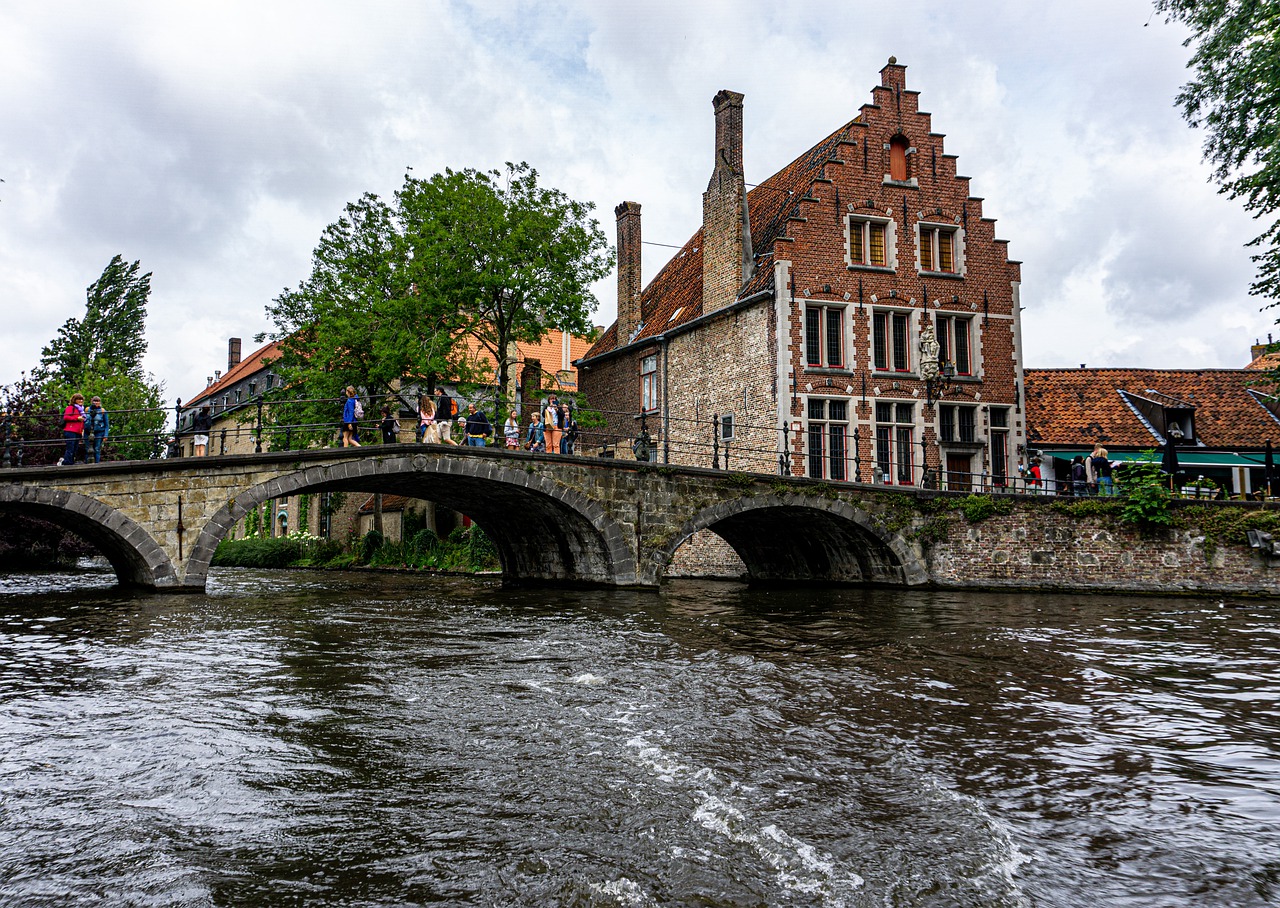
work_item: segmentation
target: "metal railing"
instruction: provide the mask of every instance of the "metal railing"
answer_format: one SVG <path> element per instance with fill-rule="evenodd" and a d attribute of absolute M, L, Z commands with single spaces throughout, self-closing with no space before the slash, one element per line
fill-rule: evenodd
<path fill-rule="evenodd" d="M 875 435 L 849 424 L 825 424 L 822 435 L 810 435 L 810 426 L 796 428 L 796 419 L 776 425 L 732 420 L 731 432 L 719 413 L 693 416 L 571 407 L 567 442 L 559 451 L 537 450 L 530 442 L 528 413 L 521 419 L 518 450 L 581 457 L 623 458 L 677 466 L 697 466 L 744 473 L 813 477 L 830 481 L 968 493 L 1071 496 L 1075 491 L 1070 480 L 1036 479 L 1020 467 L 1008 474 L 948 470 L 937 442 L 913 441 L 905 450 L 890 442 L 890 457 L 885 458 Z M 266 399 L 262 395 L 210 414 L 219 424 L 209 432 L 208 454 L 220 456 L 340 444 L 341 398 Z M 0 468 L 60 461 L 67 445 L 58 428 L 61 412 L 0 418 Z M 171 414 L 177 426 L 143 434 L 109 434 L 104 447 L 104 460 L 121 460 L 120 446 L 133 442 L 133 450 L 146 450 L 148 459 L 187 456 L 194 430 L 184 423 L 195 409 L 176 407 L 108 411 L 113 421 L 125 422 L 133 414 Z M 412 435 L 419 416 L 392 398 L 369 406 L 396 403 L 393 415 L 401 422 L 399 436 Z M 367 415 L 357 422 L 357 435 L 363 446 L 380 439 L 380 418 Z M 452 444 L 466 444 L 463 417 L 453 417 L 437 422 Z M 505 448 L 502 422 L 491 423 L 493 447 Z M 298 417 L 332 406 L 333 421 Z M 909 450 L 909 463 L 894 463 L 893 455 Z M 822 452 L 802 449 L 821 438 Z M 76 450 L 81 461 L 88 452 L 83 441 Z M 1122 483 L 1116 483 L 1115 494 L 1123 494 Z"/>

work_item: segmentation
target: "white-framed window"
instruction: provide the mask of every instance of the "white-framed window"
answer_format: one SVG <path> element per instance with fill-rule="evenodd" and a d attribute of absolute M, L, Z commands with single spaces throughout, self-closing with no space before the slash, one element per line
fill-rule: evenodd
<path fill-rule="evenodd" d="M 976 438 L 976 407 L 967 405 L 941 405 L 939 412 L 939 434 L 941 443 L 952 442 L 973 443 Z"/>
<path fill-rule="evenodd" d="M 877 402 L 875 406 L 876 463 L 884 482 L 891 484 L 914 484 L 914 404 L 905 402 Z"/>
<path fill-rule="evenodd" d="M 908 372 L 912 369 L 911 354 L 911 313 L 886 310 L 874 311 L 872 316 L 873 366 L 876 371 Z"/>
<path fill-rule="evenodd" d="M 848 261 L 851 266 L 870 268 L 894 268 L 893 230 L 892 222 L 885 218 L 858 216 L 851 216 L 848 220 Z"/>
<path fill-rule="evenodd" d="M 805 308 L 805 356 L 806 364 L 813 367 L 845 368 L 847 363 L 845 337 L 845 310 L 843 306 L 807 304 Z"/>
<path fill-rule="evenodd" d="M 816 397 L 810 397 L 807 402 L 807 438 L 808 476 L 816 478 L 824 478 L 843 481 L 849 476 L 848 464 L 849 459 L 848 440 L 849 433 L 848 416 L 849 401 Z"/>
<path fill-rule="evenodd" d="M 936 334 L 939 345 L 939 362 L 952 362 L 956 375 L 969 376 L 973 374 L 972 338 L 973 318 L 966 316 L 944 315 L 939 314 L 936 318 Z"/>
<path fill-rule="evenodd" d="M 1008 408 L 991 406 L 989 410 L 991 477 L 993 484 L 1001 486 L 1008 484 L 1009 435 Z"/>
<path fill-rule="evenodd" d="M 918 234 L 919 263 L 921 271 L 945 274 L 961 274 L 961 246 L 959 230 L 956 226 L 925 223 L 919 223 Z"/>
<path fill-rule="evenodd" d="M 640 364 L 640 386 L 641 406 L 644 411 L 650 412 L 658 410 L 657 368 L 657 354 L 651 354 L 642 358 Z"/>

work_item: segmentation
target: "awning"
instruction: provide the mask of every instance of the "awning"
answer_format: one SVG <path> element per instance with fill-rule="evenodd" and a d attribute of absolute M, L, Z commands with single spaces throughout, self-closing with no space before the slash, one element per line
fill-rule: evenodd
<path fill-rule="evenodd" d="M 1203 467 L 1230 468 L 1234 467 L 1262 469 L 1265 465 L 1263 453 L 1246 455 L 1224 452 L 1202 452 L 1193 447 L 1179 447 L 1177 451 L 1180 468 L 1196 466 Z M 1109 460 L 1122 462 L 1141 461 L 1149 458 L 1156 463 L 1160 463 L 1161 450 L 1157 447 L 1150 456 L 1144 452 L 1120 451 L 1108 451 Z M 1092 452 L 1092 447 L 1070 450 L 1057 449 L 1042 451 L 1042 456 L 1061 459 L 1069 461 L 1079 454 L 1086 457 Z"/>

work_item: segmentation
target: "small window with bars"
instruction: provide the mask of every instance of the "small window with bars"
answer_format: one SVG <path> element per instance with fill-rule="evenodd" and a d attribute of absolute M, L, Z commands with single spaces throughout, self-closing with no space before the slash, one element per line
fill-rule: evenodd
<path fill-rule="evenodd" d="M 873 363 L 876 370 L 883 371 L 906 372 L 911 370 L 910 345 L 910 315 L 906 313 L 880 311 L 873 314 Z"/>
<path fill-rule="evenodd" d="M 973 374 L 972 337 L 973 318 L 965 316 L 954 316 L 938 315 L 936 319 L 936 334 L 939 345 L 939 362 L 951 362 L 957 375 L 968 376 Z"/>
<path fill-rule="evenodd" d="M 876 463 L 881 480 L 890 484 L 914 484 L 914 404 L 898 402 L 877 402 L 875 407 L 876 427 Z"/>
<path fill-rule="evenodd" d="M 805 348 L 807 365 L 814 367 L 844 368 L 846 364 L 844 331 L 845 319 L 844 307 L 813 305 L 808 305 L 805 310 Z"/>
<path fill-rule="evenodd" d="M 807 403 L 808 428 L 807 439 L 808 475 L 814 478 L 823 478 L 842 481 L 849 478 L 848 421 L 848 401 L 811 397 Z"/>

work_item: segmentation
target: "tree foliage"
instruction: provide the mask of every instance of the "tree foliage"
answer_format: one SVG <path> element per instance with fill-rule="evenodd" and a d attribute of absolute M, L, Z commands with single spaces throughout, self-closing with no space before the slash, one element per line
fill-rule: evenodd
<path fill-rule="evenodd" d="M 152 273 L 140 274 L 140 261 L 126 264 L 121 255 L 116 255 L 95 282 L 86 288 L 86 307 L 83 319 L 70 318 L 62 325 L 57 336 L 43 349 L 38 375 L 41 379 L 57 379 L 66 385 L 80 385 L 92 369 L 98 374 L 113 372 L 143 377 L 142 359 L 146 351 L 145 322 Z"/>
<path fill-rule="evenodd" d="M 1280 0 L 1156 0 L 1156 10 L 1191 27 L 1192 34 L 1185 43 L 1194 50 L 1188 66 L 1194 74 L 1176 98 L 1189 124 L 1206 130 L 1204 154 L 1214 167 L 1214 178 L 1223 193 L 1234 199 L 1242 199 L 1247 210 L 1267 224 L 1263 232 L 1250 243 L 1262 250 L 1253 256 L 1260 269 L 1251 290 L 1255 295 L 1270 300 L 1269 306 L 1280 304 Z"/>
<path fill-rule="evenodd" d="M 167 417 L 161 385 L 145 372 L 142 361 L 147 348 L 145 325 L 151 274 L 142 274 L 139 261 L 128 264 L 117 254 L 87 290 L 84 316 L 68 318 L 52 341 L 42 349 L 41 361 L 30 375 L 0 389 L 13 434 L 23 440 L 23 462 L 30 465 L 54 463 L 62 456 L 61 416 L 73 393 L 101 397 L 110 416 L 111 431 L 104 449 L 104 459 L 148 459 L 159 455 L 159 443 Z"/>
<path fill-rule="evenodd" d="M 613 267 L 602 230 L 589 216 L 593 206 L 571 200 L 560 191 L 537 186 L 537 173 L 525 163 L 501 171 L 449 170 L 425 180 L 407 176 L 392 205 L 370 193 L 347 206 L 343 217 L 324 231 L 312 259 L 312 274 L 294 289 L 286 289 L 267 309 L 281 353 L 273 367 L 283 380 L 273 405 L 273 421 L 313 424 L 314 431 L 298 433 L 303 441 L 330 436 L 338 416 L 337 401 L 348 384 L 367 394 L 366 413 L 374 413 L 379 399 L 398 399 L 403 407 L 415 405 L 402 391 L 412 385 L 431 390 L 439 381 L 491 384 L 495 373 L 475 345 L 499 362 L 499 385 L 505 385 L 510 362 L 504 352 L 516 341 L 537 342 L 553 327 L 584 332 L 596 303 L 589 286 Z"/>
<path fill-rule="evenodd" d="M 553 328 L 585 335 L 591 328 L 590 317 L 598 304 L 589 287 L 612 270 L 614 259 L 602 229 L 591 216 L 593 204 L 574 201 L 560 190 L 538 186 L 538 173 L 526 163 L 507 164 L 505 171 L 448 170 L 425 180 L 408 178 L 397 198 L 407 216 L 414 280 L 446 306 L 457 306 L 461 331 L 473 339 L 496 363 L 496 387 L 507 388 L 514 343 L 537 343 Z M 495 415 L 503 411 L 495 396 Z"/>
<path fill-rule="evenodd" d="M 456 314 L 431 294 L 424 293 L 412 282 L 403 215 L 375 195 L 367 194 L 347 205 L 343 217 L 325 229 L 313 254 L 311 275 L 294 289 L 286 289 L 266 310 L 276 329 L 270 336 L 279 343 L 280 358 L 272 366 L 283 382 L 276 396 L 279 401 L 302 398 L 309 401 L 286 410 L 280 402 L 273 408 L 275 420 L 327 426 L 310 434 L 330 435 L 339 414 L 333 403 L 350 383 L 375 396 L 396 396 L 405 384 L 433 385 L 435 377 L 467 370 L 452 340 L 457 326 Z"/>

